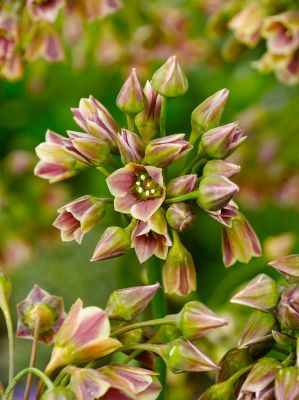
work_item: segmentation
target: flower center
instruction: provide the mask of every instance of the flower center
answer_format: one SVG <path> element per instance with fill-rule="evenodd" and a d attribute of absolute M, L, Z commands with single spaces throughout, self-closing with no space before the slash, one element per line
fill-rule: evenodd
<path fill-rule="evenodd" d="M 145 200 L 149 198 L 153 198 L 160 197 L 162 189 L 160 185 L 152 179 L 148 173 L 144 172 L 136 174 L 136 180 L 135 184 L 132 188 L 134 192 L 140 199 Z"/>

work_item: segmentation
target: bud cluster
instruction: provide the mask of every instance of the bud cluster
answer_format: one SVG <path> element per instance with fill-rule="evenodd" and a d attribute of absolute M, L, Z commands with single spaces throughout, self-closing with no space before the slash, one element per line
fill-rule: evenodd
<path fill-rule="evenodd" d="M 80 244 L 83 236 L 102 220 L 107 203 L 113 203 L 115 211 L 122 214 L 128 222 L 126 227 L 108 227 L 101 236 L 91 260 L 102 260 L 122 255 L 132 247 L 141 263 L 154 256 L 166 261 L 163 267 L 163 285 L 166 293 L 185 296 L 196 289 L 196 269 L 191 255 L 181 241 L 180 234 L 195 227 L 197 211 L 202 210 L 223 226 L 222 246 L 224 265 L 229 266 L 238 261 L 247 263 L 253 256 L 259 256 L 261 252 L 258 238 L 247 220 L 239 211 L 233 199 L 239 188 L 230 178 L 241 170 L 239 166 L 225 160 L 245 141 L 244 131 L 236 122 L 218 126 L 229 94 L 227 89 L 220 90 L 198 105 L 190 116 L 192 129 L 189 139 L 185 133 L 168 134 L 166 115 L 167 104 L 172 100 L 185 94 L 188 88 L 188 81 L 176 57 L 172 56 L 154 73 L 151 81 L 146 82 L 144 90 L 134 67 L 115 100 L 118 108 L 126 115 L 128 126 L 122 129 L 107 109 L 97 100 L 91 96 L 80 100 L 79 107 L 72 110 L 75 121 L 84 132 L 67 131 L 67 138 L 48 130 L 45 142 L 36 147 L 36 153 L 40 159 L 35 169 L 35 174 L 53 183 L 71 177 L 88 168 L 95 168 L 105 176 L 108 188 L 113 198 L 96 198 L 90 195 L 75 200 L 58 210 L 59 215 L 54 224 L 61 232 L 62 240 L 66 241 L 74 239 Z M 171 166 L 170 175 L 166 171 Z"/>

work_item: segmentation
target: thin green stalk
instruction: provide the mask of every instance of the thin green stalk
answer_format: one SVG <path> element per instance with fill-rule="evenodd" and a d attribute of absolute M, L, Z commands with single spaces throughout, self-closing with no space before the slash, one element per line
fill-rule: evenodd
<path fill-rule="evenodd" d="M 127 114 L 127 126 L 129 131 L 134 132 L 135 128 L 135 116 L 133 115 Z"/>
<path fill-rule="evenodd" d="M 238 371 L 229 378 L 226 382 L 234 383 L 247 372 L 252 368 L 254 364 L 251 364 L 247 366 Z"/>
<path fill-rule="evenodd" d="M 2 400 L 8 400 L 14 388 L 17 384 L 25 375 L 29 374 L 33 374 L 40 378 L 48 388 L 50 390 L 54 389 L 54 385 L 52 382 L 43 372 L 36 368 L 26 368 L 20 372 L 12 379 L 7 388 L 3 396 Z"/>
<path fill-rule="evenodd" d="M 202 158 L 194 164 L 191 170 L 191 173 L 195 173 L 197 174 L 199 169 L 205 165 L 207 161 L 205 158 Z"/>
<path fill-rule="evenodd" d="M 140 322 L 122 327 L 113 332 L 112 331 L 111 337 L 115 337 L 132 330 L 151 326 L 162 325 L 169 325 L 174 323 L 173 320 L 173 316 L 166 316 L 166 317 Z"/>
<path fill-rule="evenodd" d="M 168 98 L 162 96 L 162 101 L 160 117 L 160 135 L 161 137 L 166 136 L 166 118 L 168 106 L 169 100 Z"/>
<path fill-rule="evenodd" d="M 35 325 L 33 341 L 29 366 L 30 368 L 34 368 L 35 364 L 39 338 L 40 328 L 40 320 L 41 319 L 37 318 Z M 28 376 L 25 390 L 24 399 L 24 400 L 28 400 L 30 395 L 31 388 L 33 379 L 33 376 L 31 372 Z"/>
<path fill-rule="evenodd" d="M 106 177 L 108 177 L 110 174 L 108 170 L 104 167 L 96 167 L 96 169 L 100 172 Z"/>
<path fill-rule="evenodd" d="M 198 192 L 196 191 L 192 191 L 194 192 L 190 192 L 184 195 L 179 196 L 171 198 L 165 200 L 165 203 L 175 203 L 184 201 L 194 199 L 198 197 Z"/>
<path fill-rule="evenodd" d="M 7 328 L 8 339 L 9 345 L 9 371 L 8 375 L 9 379 L 9 383 L 13 378 L 14 374 L 14 336 L 13 325 L 10 311 L 8 303 L 6 298 L 3 297 L 1 300 L 0 305 L 2 311 L 4 316 Z"/>

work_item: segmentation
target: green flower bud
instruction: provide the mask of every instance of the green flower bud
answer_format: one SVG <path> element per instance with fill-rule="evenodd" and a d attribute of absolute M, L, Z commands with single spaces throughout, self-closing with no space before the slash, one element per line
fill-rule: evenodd
<path fill-rule="evenodd" d="M 117 98 L 116 103 L 119 109 L 126 114 L 134 115 L 139 113 L 144 110 L 147 104 L 147 100 L 146 98 L 138 77 L 135 68 L 133 68 L 129 76 L 125 82 L 119 93 Z"/>

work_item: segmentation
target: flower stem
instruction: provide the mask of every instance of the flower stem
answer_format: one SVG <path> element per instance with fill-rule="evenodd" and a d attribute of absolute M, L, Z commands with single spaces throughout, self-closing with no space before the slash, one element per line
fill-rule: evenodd
<path fill-rule="evenodd" d="M 54 384 L 52 382 L 43 372 L 36 368 L 26 368 L 20 372 L 12 379 L 5 392 L 3 396 L 2 400 L 8 400 L 12 391 L 17 384 L 25 375 L 29 374 L 33 374 L 37 376 L 45 383 L 49 390 L 53 389 L 54 388 Z"/>
<path fill-rule="evenodd" d="M 165 200 L 165 203 L 175 203 L 184 201 L 189 200 L 191 200 L 197 198 L 198 194 L 197 190 L 183 195 L 171 198 Z"/>
<path fill-rule="evenodd" d="M 30 361 L 29 368 L 34 368 L 36 359 L 37 350 L 38 346 L 38 342 L 40 330 L 40 318 L 37 318 L 35 325 L 33 341 Z M 31 372 L 28 376 L 25 390 L 24 399 L 24 400 L 28 400 L 29 398 L 32 384 L 33 376 Z"/>
<path fill-rule="evenodd" d="M 10 311 L 8 303 L 6 298 L 1 296 L 0 302 L 0 306 L 4 316 L 7 328 L 8 339 L 9 345 L 9 372 L 8 374 L 9 382 L 13 379 L 14 373 L 14 338 L 13 325 Z"/>
<path fill-rule="evenodd" d="M 162 101 L 160 117 L 160 136 L 162 137 L 166 135 L 166 117 L 168 106 L 169 101 L 168 98 L 162 96 Z"/>
<path fill-rule="evenodd" d="M 253 367 L 253 364 L 251 364 L 247 366 L 238 371 L 230 377 L 227 381 L 228 382 L 234 383 L 247 372 Z"/>
<path fill-rule="evenodd" d="M 135 128 L 135 116 L 133 115 L 127 114 L 127 126 L 129 131 L 134 132 Z"/>

